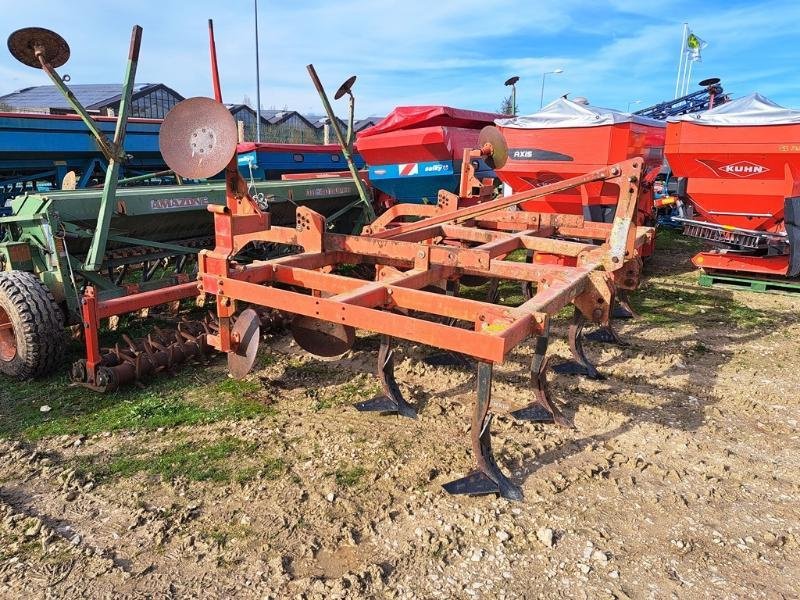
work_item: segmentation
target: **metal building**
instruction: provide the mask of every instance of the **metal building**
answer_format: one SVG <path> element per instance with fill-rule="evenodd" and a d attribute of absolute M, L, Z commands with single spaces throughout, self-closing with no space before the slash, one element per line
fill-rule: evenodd
<path fill-rule="evenodd" d="M 74 112 L 64 97 L 53 85 L 23 88 L 0 97 L 0 111 L 13 112 L 28 112 L 52 114 L 68 114 Z M 173 106 L 185 98 L 164 84 L 143 83 L 134 87 L 130 116 L 144 118 L 163 119 Z M 118 84 L 76 84 L 69 87 L 80 102 L 90 111 L 102 115 L 114 116 L 118 110 L 122 92 L 122 86 Z"/>

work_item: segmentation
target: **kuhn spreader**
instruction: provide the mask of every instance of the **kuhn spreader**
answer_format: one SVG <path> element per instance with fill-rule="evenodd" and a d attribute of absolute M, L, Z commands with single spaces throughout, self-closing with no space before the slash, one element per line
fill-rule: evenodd
<path fill-rule="evenodd" d="M 305 207 L 297 208 L 295 227 L 280 227 L 249 195 L 237 168 L 232 145 L 226 175 L 227 195 L 225 204 L 208 206 L 214 217 L 216 247 L 199 254 L 201 290 L 216 296 L 219 331 L 206 337 L 209 343 L 227 355 L 231 374 L 241 378 L 253 367 L 259 340 L 259 322 L 252 307 L 266 307 L 293 314 L 291 329 L 297 344 L 314 355 L 337 356 L 354 346 L 356 328 L 381 334 L 377 371 L 384 394 L 357 404 L 358 410 L 395 413 L 413 418 L 417 411 L 403 398 L 393 374 L 392 338 L 406 339 L 472 357 L 477 361 L 477 396 L 472 416 L 471 441 L 477 470 L 445 486 L 448 493 L 495 494 L 519 500 L 523 493 L 496 465 L 490 441 L 492 371 L 514 347 L 533 336 L 536 350 L 531 366 L 532 402 L 512 413 L 516 418 L 570 425 L 547 392 L 547 351 L 551 317 L 568 304 L 576 306 L 568 337 L 575 360 L 593 370 L 582 348 L 582 328 L 587 321 L 608 325 L 615 295 L 619 289 L 637 287 L 641 248 L 651 241 L 654 229 L 634 225 L 644 161 L 634 158 L 504 198 L 470 197 L 470 190 L 482 187 L 474 179 L 470 161 L 464 161 L 461 194 L 441 191 L 436 205 L 396 204 L 358 236 L 330 233 L 323 216 Z M 581 215 L 515 211 L 518 204 L 597 182 L 608 184 L 617 190 L 617 209 L 612 223 L 589 222 Z M 466 276 L 527 282 L 536 288 L 532 298 L 515 308 L 457 297 L 458 280 Z M 227 127 L 213 119 L 209 111 L 192 110 L 192 104 L 208 101 L 192 99 L 187 102 L 186 121 L 161 134 L 170 136 L 182 150 L 181 156 L 164 156 L 175 172 L 203 170 L 202 160 L 191 151 L 191 132 Z M 300 254 L 243 265 L 236 263 L 235 256 L 253 242 L 301 248 Z M 559 265 L 526 264 L 505 259 L 511 252 L 522 248 L 563 257 Z M 373 281 L 334 273 L 341 265 L 369 265 L 375 268 Z M 504 162 L 504 149 L 487 142 L 470 157 L 491 159 L 496 165 Z"/>
<path fill-rule="evenodd" d="M 714 246 L 714 250 L 700 253 L 692 259 L 695 265 L 711 272 L 733 272 L 792 277 L 800 274 L 800 130 L 800 111 L 783 108 L 756 93 L 702 113 L 686 115 L 670 119 L 667 128 L 666 156 L 677 181 L 677 196 L 694 208 L 694 217 L 682 219 L 685 234 L 707 241 Z"/>

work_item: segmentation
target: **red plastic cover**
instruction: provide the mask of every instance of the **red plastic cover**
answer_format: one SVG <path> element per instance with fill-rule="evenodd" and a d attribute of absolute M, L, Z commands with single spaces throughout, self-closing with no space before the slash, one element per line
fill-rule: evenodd
<path fill-rule="evenodd" d="M 493 125 L 495 120 L 504 116 L 499 114 L 454 108 L 446 106 L 409 106 L 405 107 L 398 107 L 377 124 L 359 133 L 357 137 L 366 137 L 398 130 L 437 126 L 477 129 L 487 125 Z"/>

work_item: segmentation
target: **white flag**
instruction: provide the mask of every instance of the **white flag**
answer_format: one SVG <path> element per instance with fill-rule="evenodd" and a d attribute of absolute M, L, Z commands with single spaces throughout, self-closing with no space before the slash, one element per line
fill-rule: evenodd
<path fill-rule="evenodd" d="M 686 42 L 687 48 L 688 59 L 694 62 L 701 61 L 701 50 L 707 47 L 707 43 L 690 31 Z"/>

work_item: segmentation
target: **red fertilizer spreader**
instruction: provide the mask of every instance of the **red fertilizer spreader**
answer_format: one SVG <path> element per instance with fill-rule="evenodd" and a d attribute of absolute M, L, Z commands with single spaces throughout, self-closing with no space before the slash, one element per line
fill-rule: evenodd
<path fill-rule="evenodd" d="M 665 153 L 673 174 L 677 178 L 676 193 L 692 210 L 692 214 L 682 220 L 685 234 L 702 239 L 712 246 L 711 250 L 699 253 L 692 259 L 695 265 L 709 272 L 733 272 L 792 277 L 800 275 L 800 111 L 784 108 L 756 93 L 701 113 L 689 114 L 669 119 Z"/>
<path fill-rule="evenodd" d="M 497 121 L 498 127 L 508 147 L 508 159 L 504 166 L 496 169 L 497 176 L 516 193 L 570 178 L 576 175 L 635 157 L 644 157 L 645 173 L 654 176 L 662 168 L 665 122 L 614 110 L 591 106 L 560 98 L 536 113 Z M 521 204 L 520 208 L 527 211 L 577 214 L 594 221 L 612 222 L 619 193 L 610 182 L 594 182 L 589 184 Z M 653 209 L 652 186 L 643 185 L 640 192 L 636 222 L 640 225 L 651 224 Z"/>

